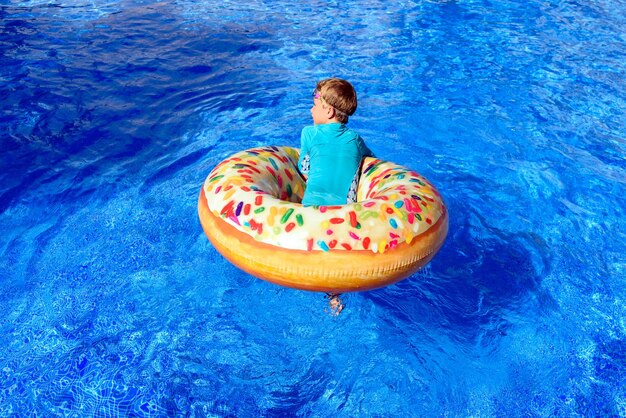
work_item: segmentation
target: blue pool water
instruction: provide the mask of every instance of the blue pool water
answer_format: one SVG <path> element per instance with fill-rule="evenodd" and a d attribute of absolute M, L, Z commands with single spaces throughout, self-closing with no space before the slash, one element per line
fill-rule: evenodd
<path fill-rule="evenodd" d="M 56 1 L 4 1 L 0 7 L 0 258 L 0 416 L 547 416 L 626 416 L 626 80 L 626 6 L 622 0 L 583 2 L 497 1 L 218 1 L 62 0 Z M 359 94 L 359 109 L 350 122 L 379 156 L 416 169 L 439 187 L 450 210 L 450 232 L 442 250 L 426 268 L 395 286 L 345 296 L 346 308 L 337 318 L 327 314 L 323 295 L 278 287 L 246 275 L 225 261 L 208 242 L 197 220 L 196 203 L 201 184 L 212 167 L 236 150 L 267 144 L 298 145 L 301 128 L 310 122 L 311 92 L 317 80 L 334 75 L 353 81 Z"/>

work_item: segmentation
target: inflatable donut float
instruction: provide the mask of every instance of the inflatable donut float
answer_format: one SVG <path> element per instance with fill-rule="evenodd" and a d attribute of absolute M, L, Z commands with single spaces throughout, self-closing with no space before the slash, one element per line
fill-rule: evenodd
<path fill-rule="evenodd" d="M 447 210 L 438 191 L 422 176 L 399 165 L 373 158 L 367 158 L 363 161 L 356 203 L 337 206 L 304 206 L 300 204 L 306 185 L 297 168 L 298 150 L 293 148 L 270 146 L 241 151 L 222 161 L 209 174 L 200 192 L 198 207 L 200 222 L 210 242 L 227 260 L 253 276 L 284 286 L 305 290 L 338 293 L 368 290 L 392 284 L 412 274 L 429 262 L 444 242 L 448 228 Z"/>

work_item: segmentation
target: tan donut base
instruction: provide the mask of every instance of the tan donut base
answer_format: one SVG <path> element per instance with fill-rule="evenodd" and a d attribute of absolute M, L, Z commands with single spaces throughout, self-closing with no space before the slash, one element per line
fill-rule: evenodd
<path fill-rule="evenodd" d="M 363 291 L 386 286 L 399 281 L 415 272 L 429 262 L 444 242 L 448 229 L 448 217 L 445 209 L 440 219 L 424 233 L 414 238 L 411 244 L 403 243 L 381 254 L 363 250 L 359 251 L 331 250 L 327 252 L 321 251 L 307 251 L 286 249 L 258 242 L 248 235 L 243 233 L 210 212 L 203 189 L 201 190 L 198 203 L 199 218 L 206 235 L 217 250 L 229 261 L 244 271 L 254 276 L 279 285 L 303 290 L 333 293 Z"/>

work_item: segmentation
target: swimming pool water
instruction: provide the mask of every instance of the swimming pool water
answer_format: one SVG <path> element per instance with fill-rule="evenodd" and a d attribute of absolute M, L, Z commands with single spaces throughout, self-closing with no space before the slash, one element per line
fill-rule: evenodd
<path fill-rule="evenodd" d="M 260 1 L 32 1 L 0 4 L 0 137 L 0 416 L 626 416 L 626 232 L 623 225 L 626 196 L 626 14 L 623 1 L 410 1 L 278 2 Z M 450 232 L 442 250 L 425 269 L 392 287 L 345 296 L 346 308 L 337 318 L 327 314 L 323 295 L 281 288 L 246 275 L 225 261 L 206 240 L 196 216 L 197 195 L 205 176 L 219 161 L 237 150 L 265 144 L 298 145 L 301 128 L 310 122 L 310 93 L 318 79 L 337 75 L 355 83 L 360 105 L 351 122 L 378 156 L 416 169 L 440 188 L 450 211 Z"/>

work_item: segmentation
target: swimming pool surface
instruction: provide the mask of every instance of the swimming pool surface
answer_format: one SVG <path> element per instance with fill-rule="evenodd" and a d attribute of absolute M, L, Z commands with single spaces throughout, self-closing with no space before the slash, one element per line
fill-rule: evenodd
<path fill-rule="evenodd" d="M 410 416 L 626 416 L 626 8 L 623 1 L 364 1 L 174 1 L 2 1 L 0 24 L 0 416 L 343 416 L 405 417 Z M 333 75 L 351 80 L 359 93 L 359 108 L 350 122 L 378 156 L 415 169 L 439 187 L 449 208 L 450 233 L 440 252 L 426 268 L 392 287 L 344 296 L 346 308 L 337 318 L 328 314 L 324 295 L 282 288 L 251 277 L 226 262 L 205 238 L 197 217 L 197 195 L 206 176 L 217 163 L 237 150 L 268 144 L 298 146 L 301 127 L 310 124 L 311 92 L 318 80 Z"/>

